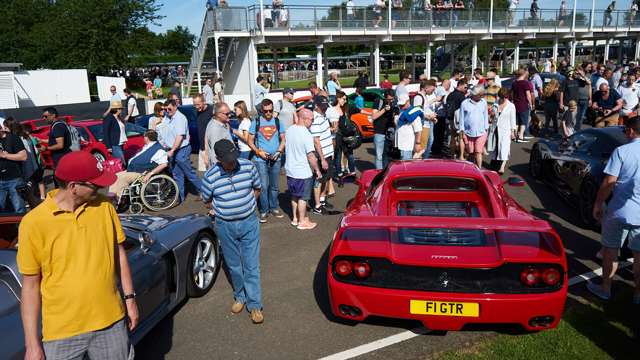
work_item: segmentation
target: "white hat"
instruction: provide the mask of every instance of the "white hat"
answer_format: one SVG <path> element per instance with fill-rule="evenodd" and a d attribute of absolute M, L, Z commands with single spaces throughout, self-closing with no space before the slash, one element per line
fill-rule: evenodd
<path fill-rule="evenodd" d="M 398 96 L 397 104 L 400 106 L 402 106 L 406 104 L 410 99 L 408 95 L 402 94 Z"/>

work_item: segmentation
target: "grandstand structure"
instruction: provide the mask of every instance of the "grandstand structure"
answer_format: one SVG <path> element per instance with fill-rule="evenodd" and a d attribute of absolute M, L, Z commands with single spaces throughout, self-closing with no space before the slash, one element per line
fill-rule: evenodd
<path fill-rule="evenodd" d="M 629 11 L 615 11 L 597 10 L 593 0 L 589 9 L 582 8 L 588 1 L 573 0 L 573 7 L 565 11 L 541 9 L 534 18 L 528 9 L 508 10 L 491 7 L 487 9 L 425 11 L 419 8 L 401 9 L 386 8 L 381 17 L 370 7 L 348 7 L 344 4 L 333 6 L 288 6 L 274 7 L 261 2 L 247 7 L 231 7 L 208 9 L 205 14 L 201 33 L 190 62 L 187 81 L 189 91 L 200 90 L 203 77 L 208 73 L 214 72 L 224 77 L 226 85 L 225 93 L 233 95 L 234 99 L 242 99 L 251 105 L 255 79 L 260 72 L 258 61 L 258 49 L 265 47 L 271 49 L 314 44 L 317 50 L 315 60 L 318 64 L 315 77 L 318 84 L 323 84 L 326 79 L 326 48 L 333 45 L 362 44 L 371 48 L 370 78 L 374 84 L 380 85 L 380 45 L 388 43 L 426 44 L 424 59 L 425 74 L 430 77 L 433 46 L 464 44 L 470 46 L 472 69 L 478 66 L 478 43 L 483 42 L 514 42 L 512 68 L 517 67 L 520 56 L 520 41 L 541 39 L 553 41 L 551 58 L 558 60 L 559 44 L 569 43 L 568 59 L 574 65 L 578 42 L 592 41 L 594 45 L 605 40 L 604 60 L 609 58 L 609 45 L 628 40 L 635 44 L 635 59 L 640 59 L 640 20 L 631 17 Z M 214 65 L 208 69 L 203 66 L 206 61 Z M 274 51 L 274 62 L 278 56 Z"/>

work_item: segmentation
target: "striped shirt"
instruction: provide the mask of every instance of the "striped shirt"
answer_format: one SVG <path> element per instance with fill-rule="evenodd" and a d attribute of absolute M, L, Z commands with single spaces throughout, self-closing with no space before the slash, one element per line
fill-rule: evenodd
<path fill-rule="evenodd" d="M 325 116 L 314 111 L 314 117 L 313 122 L 309 130 L 314 137 L 320 137 L 320 143 L 324 157 L 327 158 L 333 155 L 334 151 L 333 144 L 333 140 L 329 121 Z"/>
<path fill-rule="evenodd" d="M 202 183 L 201 194 L 202 199 L 206 202 L 211 202 L 213 210 L 217 218 L 227 221 L 243 219 L 255 213 L 256 205 L 254 190 L 262 188 L 257 170 L 253 163 L 248 160 L 240 158 L 238 160 L 238 167 L 233 173 L 227 173 L 219 162 L 211 168 L 204 174 Z"/>

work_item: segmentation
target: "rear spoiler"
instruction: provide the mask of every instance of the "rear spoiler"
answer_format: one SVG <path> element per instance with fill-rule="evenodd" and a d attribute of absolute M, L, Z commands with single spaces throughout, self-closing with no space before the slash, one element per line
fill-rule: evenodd
<path fill-rule="evenodd" d="M 432 217 L 406 216 L 357 216 L 349 218 L 343 218 L 342 222 L 342 226 L 352 227 L 369 228 L 405 227 L 412 228 L 448 228 L 474 230 L 526 231 L 535 232 L 550 232 L 554 230 L 547 221 L 541 220 L 521 220 L 505 219 L 483 218 L 454 218 Z"/>

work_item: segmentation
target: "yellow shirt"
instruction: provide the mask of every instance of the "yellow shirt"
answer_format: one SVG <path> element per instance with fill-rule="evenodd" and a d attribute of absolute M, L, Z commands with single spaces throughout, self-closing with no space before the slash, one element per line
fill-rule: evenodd
<path fill-rule="evenodd" d="M 44 341 L 58 340 L 105 328 L 124 317 L 124 308 L 117 285 L 117 271 L 116 267 L 117 245 L 126 239 L 119 219 L 114 208 L 106 198 L 100 195 L 93 201 L 80 207 L 74 212 L 65 211 L 59 208 L 53 198 L 58 190 L 49 192 L 45 201 L 26 215 L 20 223 L 17 261 L 20 272 L 25 275 L 34 275 L 41 274 L 42 320 L 42 332 Z"/>

